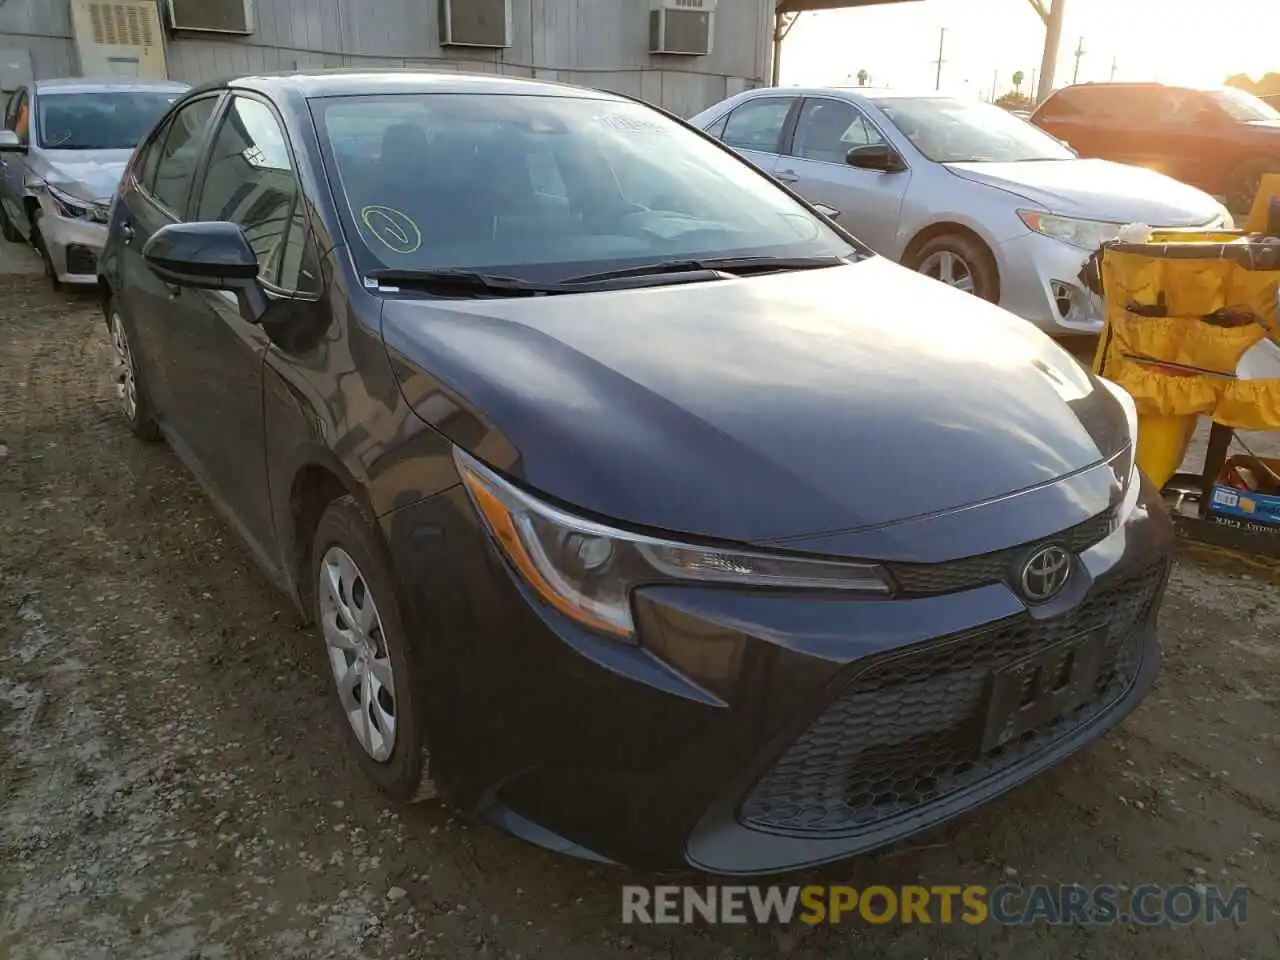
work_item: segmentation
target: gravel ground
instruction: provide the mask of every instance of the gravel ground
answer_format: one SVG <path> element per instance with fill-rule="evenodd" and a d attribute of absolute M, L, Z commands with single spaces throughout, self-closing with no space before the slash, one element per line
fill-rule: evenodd
<path fill-rule="evenodd" d="M 1274 567 L 1208 552 L 1180 556 L 1164 617 L 1165 667 L 1153 695 L 1121 728 L 1059 769 L 975 814 L 887 852 L 823 872 L 821 881 L 855 883 L 1217 883 L 1251 890 L 1247 923 L 1190 927 L 843 926 L 793 929 L 622 926 L 619 885 L 653 879 L 557 858 L 429 804 L 394 810 L 359 776 L 329 719 L 322 649 L 271 589 L 166 448 L 136 443 L 114 414 L 103 325 L 92 300 L 48 293 L 37 277 L 0 277 L 0 958 L 367 957 L 613 958 L 879 957 L 888 958 L 1246 958 L 1280 954 L 1280 694 L 1280 575 Z"/>

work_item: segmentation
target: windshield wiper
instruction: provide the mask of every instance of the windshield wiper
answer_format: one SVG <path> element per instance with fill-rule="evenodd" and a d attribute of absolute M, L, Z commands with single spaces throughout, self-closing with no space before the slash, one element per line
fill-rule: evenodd
<path fill-rule="evenodd" d="M 404 286 L 423 291 L 441 293 L 459 292 L 471 294 L 487 294 L 505 296 L 530 296 L 579 292 L 560 283 L 531 281 L 468 270 L 454 269 L 415 270 L 411 269 L 382 268 L 369 271 L 364 275 L 382 286 Z"/>
<path fill-rule="evenodd" d="M 725 273 L 737 275 L 756 273 L 790 271 L 839 266 L 851 263 L 852 259 L 835 256 L 813 256 L 809 257 L 734 257 L 720 258 L 674 259 L 574 277 L 561 281 L 565 285 L 588 284 L 616 279 L 697 272 Z"/>

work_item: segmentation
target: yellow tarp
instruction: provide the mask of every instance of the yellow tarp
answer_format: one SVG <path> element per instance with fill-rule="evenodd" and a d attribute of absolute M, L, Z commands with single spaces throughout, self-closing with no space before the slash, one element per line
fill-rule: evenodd
<path fill-rule="evenodd" d="M 1242 355 L 1267 336 L 1280 343 L 1277 303 L 1280 270 L 1253 270 L 1227 257 L 1224 243 L 1243 243 L 1241 233 L 1174 233 L 1156 235 L 1144 251 L 1106 248 L 1100 268 L 1106 305 L 1106 324 L 1095 359 L 1095 370 L 1124 387 L 1134 398 L 1139 414 L 1138 464 L 1161 487 L 1180 466 L 1199 416 L 1206 416 L 1223 425 L 1243 429 L 1280 429 L 1280 380 L 1242 380 L 1233 378 Z M 1255 321 L 1228 328 L 1205 321 L 1205 316 L 1228 309 L 1252 312 Z M 1204 244 L 1204 257 L 1162 256 L 1160 242 L 1176 243 L 1185 255 L 1185 243 Z M 1280 195 L 1280 175 L 1265 183 L 1259 198 Z M 1166 316 L 1144 316 L 1133 307 L 1158 308 Z M 1265 218 L 1266 201 L 1255 203 L 1254 215 Z"/>

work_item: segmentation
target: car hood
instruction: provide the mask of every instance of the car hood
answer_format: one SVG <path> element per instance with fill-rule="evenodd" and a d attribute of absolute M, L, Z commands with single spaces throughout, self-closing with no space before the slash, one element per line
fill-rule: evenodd
<path fill-rule="evenodd" d="M 1144 223 L 1152 226 L 1179 227 L 1204 225 L 1222 213 L 1222 207 L 1207 193 L 1151 170 L 1097 159 L 1076 159 L 994 163 L 959 163 L 945 165 L 956 176 L 1007 191 L 1042 206 L 1052 213 L 1097 220 Z"/>
<path fill-rule="evenodd" d="M 133 151 L 127 150 L 47 150 L 42 152 L 39 163 L 34 165 L 35 172 L 56 187 L 81 199 L 94 202 L 109 202 L 116 190 Z"/>
<path fill-rule="evenodd" d="M 457 301 L 389 299 L 382 315 L 385 342 L 409 404 L 456 443 L 536 490 L 579 511 L 646 527 L 750 543 L 865 527 L 949 510 L 1044 485 L 1098 463 L 1127 447 L 1125 412 L 1103 386 L 1036 328 L 992 305 L 878 258 L 844 267 L 686 285 L 527 299 Z"/>

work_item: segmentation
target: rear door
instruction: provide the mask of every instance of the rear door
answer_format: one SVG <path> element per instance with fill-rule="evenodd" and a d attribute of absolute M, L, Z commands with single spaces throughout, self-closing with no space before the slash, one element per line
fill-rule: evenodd
<path fill-rule="evenodd" d="M 886 144 L 888 140 L 865 113 L 849 102 L 833 98 L 810 97 L 804 99 L 787 152 L 776 164 L 774 175 L 811 203 L 826 205 L 840 214 L 840 224 L 878 252 L 896 258 L 898 229 L 903 201 L 911 175 L 909 171 L 893 173 L 853 168 L 845 161 L 848 150 L 860 146 Z"/>
<path fill-rule="evenodd" d="M 766 173 L 773 173 L 793 112 L 797 105 L 797 98 L 789 96 L 769 96 L 750 99 L 733 109 L 723 121 L 713 125 L 711 129 L 720 131 L 718 135 L 723 142 Z"/>
<path fill-rule="evenodd" d="M 118 217 L 120 233 L 118 299 L 123 316 L 130 327 L 132 348 L 140 357 L 145 388 L 163 420 L 181 433 L 184 411 L 178 399 L 182 386 L 181 360 L 173 337 L 183 291 L 161 281 L 145 264 L 141 253 L 148 239 L 162 227 L 185 219 L 201 151 L 221 94 L 215 93 L 184 102 L 150 137 L 136 156 L 121 188 L 120 203 L 125 207 Z"/>

